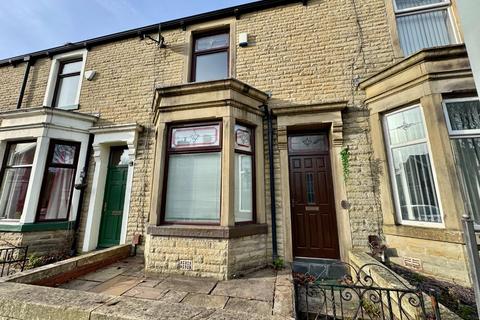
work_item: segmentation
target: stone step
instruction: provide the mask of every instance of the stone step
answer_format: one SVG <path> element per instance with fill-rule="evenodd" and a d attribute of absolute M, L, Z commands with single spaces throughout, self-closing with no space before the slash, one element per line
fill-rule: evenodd
<path fill-rule="evenodd" d="M 309 274 L 317 278 L 324 280 L 338 280 L 343 278 L 348 272 L 347 267 L 338 260 L 330 259 L 297 259 L 292 263 L 292 268 L 294 272 Z"/>

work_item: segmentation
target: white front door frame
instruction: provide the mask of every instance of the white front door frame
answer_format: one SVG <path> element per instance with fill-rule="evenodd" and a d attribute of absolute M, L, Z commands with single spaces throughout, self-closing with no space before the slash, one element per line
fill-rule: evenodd
<path fill-rule="evenodd" d="M 133 178 L 136 149 L 139 134 L 143 129 L 139 124 L 129 124 L 117 125 L 91 128 L 90 132 L 95 135 L 93 145 L 95 166 L 89 203 L 85 230 L 84 241 L 82 247 L 83 253 L 97 249 L 99 235 L 105 188 L 110 149 L 111 146 L 127 145 L 128 149 L 130 163 L 128 169 L 124 204 L 120 240 L 120 244 L 125 244 L 127 241 L 127 229 Z"/>

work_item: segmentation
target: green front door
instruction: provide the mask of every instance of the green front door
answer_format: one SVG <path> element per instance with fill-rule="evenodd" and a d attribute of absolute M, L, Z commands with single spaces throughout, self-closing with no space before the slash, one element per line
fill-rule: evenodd
<path fill-rule="evenodd" d="M 102 248 L 114 246 L 120 244 L 120 239 L 122 223 L 128 167 L 128 150 L 124 147 L 111 147 L 110 156 L 105 187 L 105 191 L 98 246 L 98 247 Z"/>

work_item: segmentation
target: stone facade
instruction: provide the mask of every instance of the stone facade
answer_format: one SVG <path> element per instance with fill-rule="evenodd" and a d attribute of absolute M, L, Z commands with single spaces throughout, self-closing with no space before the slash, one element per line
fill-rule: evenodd
<path fill-rule="evenodd" d="M 136 235 L 140 235 L 139 252 L 145 251 L 148 270 L 225 278 L 267 263 L 272 258 L 269 163 L 267 155 L 267 124 L 263 122 L 263 134 L 262 175 L 263 184 L 261 204 L 256 223 L 268 223 L 269 233 L 230 239 L 219 239 L 152 236 L 147 235 L 147 226 L 158 224 L 158 207 L 151 205 L 160 201 L 161 193 L 155 184 L 164 169 L 158 147 L 165 149 L 165 122 L 154 123 L 159 88 L 185 84 L 189 81 L 192 34 L 198 31 L 230 26 L 230 77 L 245 83 L 259 91 L 270 95 L 267 104 L 273 111 L 274 147 L 274 170 L 276 197 L 278 252 L 280 257 L 291 259 L 289 204 L 283 200 L 288 192 L 288 167 L 285 163 L 285 145 L 281 140 L 290 128 L 300 124 L 284 120 L 290 117 L 284 109 L 302 110 L 330 128 L 337 215 L 341 231 L 343 258 L 350 248 L 366 248 L 368 235 L 383 235 L 386 212 L 380 188 L 385 169 L 374 155 L 376 146 L 372 132 L 372 115 L 370 106 L 365 102 L 366 92 L 357 86 L 361 80 L 369 78 L 398 60 L 398 40 L 392 30 L 395 26 L 391 5 L 382 0 L 334 1 L 309 0 L 307 6 L 297 2 L 221 19 L 162 30 L 167 48 L 159 48 L 153 41 L 134 36 L 89 47 L 86 56 L 85 70 L 96 70 L 95 79 L 82 82 L 78 112 L 98 115 L 97 128 L 134 123 L 143 128 L 136 143 L 128 218 L 124 243 L 131 243 Z M 34 63 L 30 73 L 22 106 L 26 109 L 43 106 L 52 59 L 39 57 Z M 0 67 L 0 113 L 15 109 L 17 95 L 22 81 L 25 63 Z M 86 187 L 79 216 L 78 245 L 80 251 L 85 240 L 90 197 L 98 188 L 94 184 L 95 159 L 93 155 L 87 161 Z M 6 232 L 0 233 L 0 238 L 17 244 L 22 237 L 30 242 L 46 240 L 39 251 L 46 252 L 46 247 L 57 248 L 59 238 L 70 236 L 60 231 L 19 235 Z M 348 179 L 343 178 L 339 152 L 347 147 L 350 154 Z M 193 270 L 181 272 L 178 268 L 179 260 L 193 260 Z M 249 34 L 249 46 L 238 47 L 238 35 L 245 32 Z M 196 109 L 189 114 L 190 120 L 205 118 L 205 113 Z M 180 116 L 169 121 L 186 121 L 185 113 L 179 112 Z M 260 117 L 258 98 L 256 116 Z M 321 109 L 333 106 L 335 111 Z M 343 199 L 347 208 L 339 206 Z M 226 112 L 223 106 L 216 109 Z M 236 110 L 246 118 L 251 117 Z M 341 101 L 342 108 L 336 108 Z"/>

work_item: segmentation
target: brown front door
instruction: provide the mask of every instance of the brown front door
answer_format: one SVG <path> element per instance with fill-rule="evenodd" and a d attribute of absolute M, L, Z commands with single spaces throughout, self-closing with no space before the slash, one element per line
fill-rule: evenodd
<path fill-rule="evenodd" d="M 293 242 L 293 253 L 295 257 L 328 258 L 339 259 L 339 249 L 333 189 L 332 175 L 329 154 L 328 139 L 326 134 L 289 135 L 289 159 L 291 206 Z"/>

